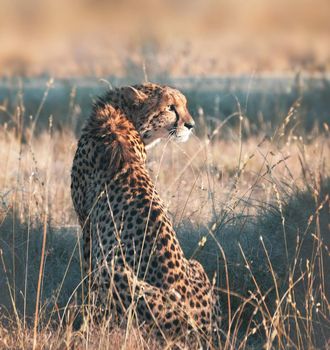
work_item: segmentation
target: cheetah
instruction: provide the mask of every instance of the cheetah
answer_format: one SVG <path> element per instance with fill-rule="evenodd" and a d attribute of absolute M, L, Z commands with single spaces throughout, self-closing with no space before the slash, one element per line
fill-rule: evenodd
<path fill-rule="evenodd" d="M 187 108 L 187 101 L 184 95 L 176 89 L 151 83 L 124 87 L 110 90 L 94 104 L 93 110 L 82 131 L 73 162 L 71 178 L 71 191 L 73 203 L 82 229 L 84 265 L 89 287 L 90 295 L 102 316 L 106 315 L 121 323 L 131 314 L 138 324 L 166 339 L 183 339 L 188 334 L 207 340 L 212 332 L 215 310 L 217 302 L 212 286 L 200 262 L 186 259 L 163 203 L 156 190 L 146 166 L 146 150 L 162 139 L 171 138 L 182 143 L 188 139 L 195 124 Z"/>

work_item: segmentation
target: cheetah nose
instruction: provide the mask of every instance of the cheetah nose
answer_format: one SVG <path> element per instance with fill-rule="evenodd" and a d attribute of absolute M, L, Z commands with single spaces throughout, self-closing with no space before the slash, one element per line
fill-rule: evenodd
<path fill-rule="evenodd" d="M 191 129 L 195 126 L 195 122 L 193 120 L 189 122 L 185 122 L 184 125 L 186 128 L 190 130 Z"/>

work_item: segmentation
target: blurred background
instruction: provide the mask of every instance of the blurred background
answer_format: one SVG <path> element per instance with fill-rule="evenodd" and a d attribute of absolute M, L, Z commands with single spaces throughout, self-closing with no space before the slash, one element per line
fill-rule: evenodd
<path fill-rule="evenodd" d="M 70 196 L 70 173 L 78 136 L 85 121 L 90 115 L 93 101 L 108 88 L 150 81 L 175 86 L 186 95 L 190 112 L 196 122 L 196 131 L 186 145 L 168 142 L 148 152 L 148 167 L 173 221 L 185 255 L 199 259 L 212 280 L 215 270 L 223 288 L 224 324 L 230 324 L 224 348 L 273 348 L 320 349 L 329 344 L 330 220 L 329 212 L 330 172 L 330 0 L 0 0 L 0 339 L 0 348 L 32 348 L 32 334 L 25 327 L 36 308 L 37 283 L 41 276 L 42 237 L 48 235 L 40 300 L 39 347 L 58 349 L 74 345 L 71 337 L 84 338 L 77 348 L 103 349 L 111 343 L 114 349 L 125 347 L 128 333 L 123 334 L 122 345 L 111 332 L 104 345 L 89 346 L 89 339 L 96 344 L 102 338 L 99 333 L 71 332 L 71 310 L 80 310 L 79 298 L 72 298 L 81 282 L 80 230 Z M 69 304 L 68 323 L 57 322 Z M 233 292 L 228 305 L 227 291 Z M 126 348 L 137 350 L 139 346 Z"/>
<path fill-rule="evenodd" d="M 161 76 L 216 76 L 228 74 L 245 74 L 274 73 L 283 74 L 288 72 L 305 71 L 311 73 L 324 73 L 330 69 L 330 0 L 247 0 L 169 0 L 165 1 L 145 0 L 136 1 L 100 0 L 0 0 L 0 76 L 52 76 L 56 78 L 82 76 L 93 76 L 100 77 L 112 75 L 118 76 L 137 75 L 143 77 L 146 73 L 151 80 Z"/>

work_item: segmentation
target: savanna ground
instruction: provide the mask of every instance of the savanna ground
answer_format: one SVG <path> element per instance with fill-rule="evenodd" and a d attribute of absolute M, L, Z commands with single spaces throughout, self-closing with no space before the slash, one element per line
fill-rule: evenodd
<path fill-rule="evenodd" d="M 249 83 L 250 91 L 244 92 L 244 81 L 230 81 L 241 88 L 229 93 L 217 91 L 214 98 L 209 90 L 204 96 L 202 83 L 185 89 L 197 122 L 196 135 L 186 144 L 164 143 L 149 152 L 149 167 L 171 215 L 184 250 L 189 257 L 194 257 L 201 261 L 211 279 L 216 278 L 224 309 L 223 348 L 306 348 L 325 347 L 329 333 L 329 167 L 329 129 L 326 119 L 327 110 L 320 111 L 319 119 L 309 119 L 314 113 L 311 102 L 318 98 L 319 107 L 325 108 L 329 91 L 327 80 L 318 83 L 296 79 L 283 82 L 287 89 L 273 100 L 267 99 L 261 104 L 265 91 L 258 86 L 267 82 Z M 24 94 L 19 85 L 1 109 L 6 118 L 1 127 L 1 250 L 1 311 L 0 346 L 11 348 L 31 348 L 35 340 L 38 348 L 61 348 L 75 344 L 79 347 L 94 348 L 158 348 L 154 340 L 146 340 L 137 328 L 106 330 L 109 325 L 83 333 L 79 331 L 82 304 L 80 232 L 70 198 L 70 170 L 77 140 L 74 129 L 79 127 L 78 105 L 76 100 L 79 88 L 72 88 L 68 104 L 69 118 L 56 123 L 55 117 L 58 100 L 52 97 L 67 88 L 61 81 L 26 91 L 27 97 L 42 94 L 31 118 L 25 118 Z M 262 109 L 279 114 L 273 123 L 262 118 Z M 41 114 L 49 114 L 47 118 L 37 126 Z M 214 99 L 212 108 L 205 112 L 210 103 L 205 96 Z M 38 318 L 36 324 L 36 301 L 38 305 Z M 225 83 L 224 91 L 230 90 Z"/>
<path fill-rule="evenodd" d="M 0 348 L 23 349 L 37 348 L 54 349 L 72 348 L 99 349 L 157 349 L 162 347 L 153 339 L 148 339 L 136 325 L 128 324 L 124 330 L 105 323 L 91 330 L 87 324 L 81 332 L 83 301 L 80 230 L 70 197 L 70 169 L 81 125 L 89 113 L 93 99 L 107 88 L 149 80 L 174 86 L 182 90 L 188 98 L 188 106 L 197 124 L 195 133 L 186 144 L 162 143 L 149 152 L 148 166 L 171 216 L 185 254 L 199 260 L 218 289 L 223 307 L 223 336 L 218 346 L 224 349 L 299 349 L 330 348 L 330 273 L 329 269 L 330 219 L 329 191 L 330 187 L 330 141 L 329 137 L 330 85 L 329 77 L 330 51 L 330 3 L 326 0 L 316 0 L 311 7 L 309 0 L 266 2 L 255 0 L 244 2 L 211 1 L 178 2 L 172 6 L 145 1 L 146 7 L 130 2 L 76 2 L 26 1 L 21 3 L 2 0 L 0 43 L 0 262 Z M 148 28 L 143 27 L 147 18 Z"/>

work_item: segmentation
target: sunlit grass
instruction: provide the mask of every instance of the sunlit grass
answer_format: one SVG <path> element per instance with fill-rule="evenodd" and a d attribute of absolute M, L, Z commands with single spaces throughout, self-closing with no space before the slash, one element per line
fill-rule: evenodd
<path fill-rule="evenodd" d="M 330 145 L 327 123 L 310 137 L 304 133 L 291 129 L 292 110 L 275 129 L 268 130 L 266 124 L 260 133 L 247 133 L 248 124 L 244 113 L 238 109 L 234 117 L 238 123 L 214 122 L 201 115 L 199 121 L 200 137 L 195 136 L 186 144 L 161 144 L 150 152 L 148 165 L 153 177 L 157 177 L 157 187 L 168 208 L 185 253 L 201 261 L 211 280 L 215 278 L 223 306 L 223 319 L 221 344 L 223 348 L 313 348 L 323 346 L 328 339 L 329 324 L 329 165 Z M 0 309 L 2 324 L 0 328 L 0 348 L 61 348 L 73 346 L 80 348 L 156 348 L 160 345 L 145 336 L 143 330 L 133 327 L 126 331 L 106 322 L 95 328 L 82 322 L 83 299 L 80 245 L 80 232 L 70 197 L 70 170 L 77 138 L 69 128 L 58 130 L 54 127 L 52 117 L 48 121 L 48 126 L 43 132 L 33 133 L 30 125 L 21 124 L 22 103 L 13 111 L 8 111 L 12 122 L 0 126 L 0 161 L 2 165 L 0 176 Z"/>

